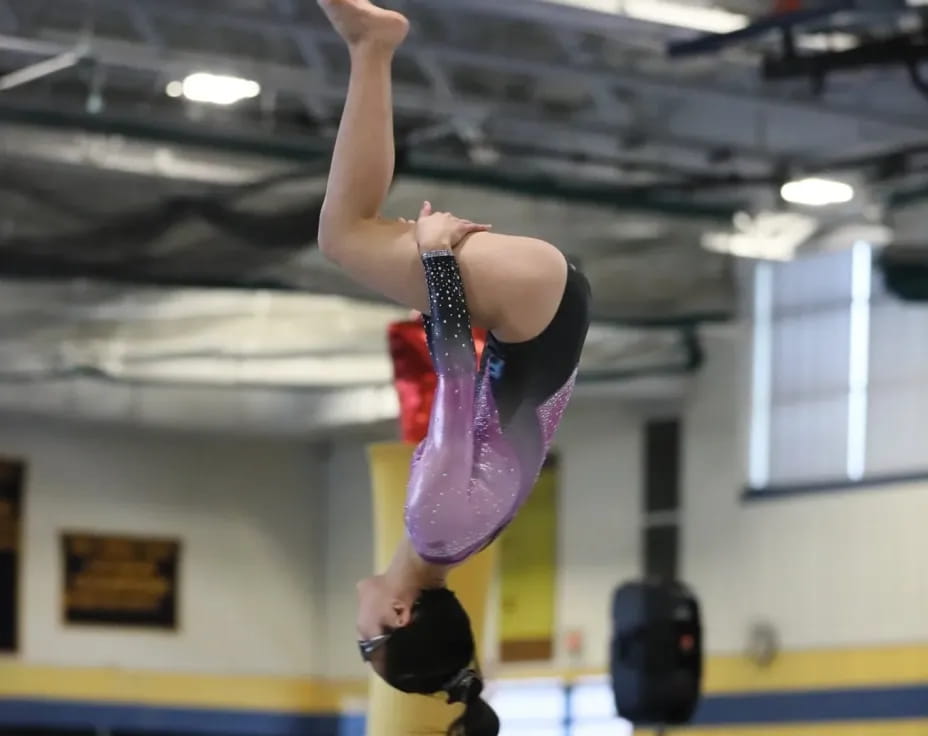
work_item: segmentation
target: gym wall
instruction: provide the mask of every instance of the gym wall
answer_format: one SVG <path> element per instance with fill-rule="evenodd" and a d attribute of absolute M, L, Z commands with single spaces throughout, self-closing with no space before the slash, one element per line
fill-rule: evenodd
<path fill-rule="evenodd" d="M 793 736 L 813 733 L 819 736 L 921 736 L 928 732 L 928 630 L 924 627 L 928 601 L 928 580 L 921 571 L 928 549 L 922 526 L 928 512 L 928 482 L 843 489 L 762 500 L 744 498 L 747 482 L 751 361 L 750 329 L 745 325 L 705 331 L 707 362 L 684 402 L 683 489 L 681 577 L 693 586 L 702 604 L 707 653 L 703 704 L 692 727 L 679 732 L 707 736 L 734 729 L 766 736 Z M 565 684 L 602 667 L 597 650 L 604 651 L 608 633 L 595 625 L 596 605 L 617 581 L 637 574 L 641 415 L 621 408 L 599 422 L 573 408 L 571 418 L 558 439 L 567 452 L 566 472 L 581 471 L 588 482 L 565 487 L 578 505 L 561 515 L 561 532 L 566 543 L 560 573 L 559 633 L 581 628 L 589 646 L 579 665 L 560 656 L 551 672 Z M 759 621 L 773 626 L 780 643 L 776 658 L 767 665 L 754 664 L 747 656 L 749 629 Z M 603 517 L 622 509 L 621 538 L 586 557 L 579 551 L 605 530 Z M 550 686 L 534 696 L 528 684 L 520 692 L 522 710 L 529 713 L 554 696 Z M 586 615 L 567 622 L 572 595 Z M 607 554 L 617 560 L 611 581 Z M 606 572 L 599 578 L 588 575 L 591 568 Z M 614 492 L 616 477 L 622 477 L 620 492 Z"/>
<path fill-rule="evenodd" d="M 363 711 L 363 672 L 354 647 L 354 582 L 369 571 L 371 514 L 365 445 L 372 438 L 334 439 L 322 448 L 294 443 L 222 439 L 10 418 L 0 423 L 0 444 L 6 454 L 27 458 L 22 657 L 0 664 L 0 689 L 15 705 L 45 694 L 68 703 L 132 702 L 134 718 L 194 734 L 206 722 L 240 734 L 336 733 L 338 728 L 360 728 L 360 720 L 339 715 Z M 878 488 L 751 502 L 742 501 L 746 465 L 748 348 L 747 333 L 727 330 L 706 340 L 708 360 L 685 405 L 683 576 L 699 593 L 706 621 L 708 716 L 699 727 L 769 723 L 770 714 L 795 706 L 786 731 L 826 716 L 777 699 L 784 695 L 820 705 L 822 690 L 861 702 L 858 690 L 889 692 L 895 701 L 879 706 L 892 734 L 919 733 L 893 710 L 928 680 L 923 613 L 928 607 L 928 584 L 916 569 L 926 550 L 918 525 L 928 511 L 928 496 L 921 487 Z M 579 400 L 572 405 L 557 439 L 562 465 L 556 657 L 543 673 L 604 672 L 609 633 L 608 602 L 613 585 L 638 574 L 642 413 L 613 401 Z M 182 626 L 177 634 L 140 634 L 64 627 L 59 619 L 57 533 L 68 528 L 182 537 Z M 778 629 L 784 651 L 772 668 L 757 669 L 742 656 L 750 623 L 767 619 Z M 131 730 L 136 721 L 114 721 L 111 710 L 73 710 L 63 715 Z M 584 647 L 581 656 L 567 656 L 562 634 L 582 631 Z M 47 717 L 55 711 L 44 701 L 36 711 Z M 523 674 L 521 668 L 506 668 L 506 676 Z"/>
<path fill-rule="evenodd" d="M 22 559 L 20 660 L 23 664 L 65 668 L 90 667 L 207 673 L 306 675 L 318 673 L 324 665 L 320 642 L 313 634 L 322 618 L 318 609 L 322 540 L 320 524 L 324 490 L 314 449 L 306 445 L 208 438 L 92 425 L 44 422 L 9 417 L 0 422 L 0 446 L 5 454 L 27 461 Z M 113 627 L 67 626 L 62 623 L 61 576 L 59 536 L 63 530 L 176 538 L 181 541 L 179 625 L 176 632 L 121 631 Z"/>
<path fill-rule="evenodd" d="M 928 581 L 922 571 L 928 545 L 922 522 L 928 515 L 928 482 L 869 487 L 746 501 L 743 497 L 747 477 L 750 359 L 749 334 L 746 328 L 730 336 L 710 338 L 707 365 L 700 376 L 685 415 L 686 427 L 684 474 L 684 576 L 699 593 L 705 609 L 708 647 L 715 653 L 742 653 L 750 623 L 766 619 L 778 629 L 784 647 L 790 650 L 904 645 L 926 640 L 925 613 L 928 609 Z"/>
<path fill-rule="evenodd" d="M 354 733 L 363 726 L 365 672 L 355 650 L 355 581 L 371 571 L 370 495 L 365 448 L 372 437 L 340 438 L 322 446 L 200 436 L 8 417 L 0 425 L 0 445 L 5 453 L 28 461 L 21 611 L 25 622 L 19 656 L 0 662 L 0 726 L 107 728 L 131 734 L 140 729 L 193 733 L 216 731 L 262 736 L 296 733 Z M 579 666 L 602 671 L 609 632 L 608 605 L 613 584 L 637 573 L 639 420 L 614 402 L 579 400 L 570 410 L 558 447 L 563 463 L 557 613 L 559 630 L 582 629 L 587 643 L 581 659 L 568 659 L 561 650 L 547 671 Z M 180 628 L 173 634 L 64 626 L 61 618 L 58 532 L 68 529 L 178 538 L 182 541 Z"/>
<path fill-rule="evenodd" d="M 838 736 L 853 734 L 915 735 L 928 732 L 928 637 L 924 616 L 928 608 L 928 582 L 921 571 L 928 548 L 922 525 L 928 511 L 928 483 L 865 487 L 766 499 L 744 500 L 747 459 L 750 358 L 749 330 L 707 339 L 708 364 L 698 379 L 685 415 L 683 575 L 701 596 L 708 653 L 704 701 L 693 733 L 717 733 L 718 726 L 749 726 L 771 736 L 804 733 Z M 781 650 L 771 664 L 761 667 L 746 657 L 749 628 L 758 621 L 774 626 Z"/>

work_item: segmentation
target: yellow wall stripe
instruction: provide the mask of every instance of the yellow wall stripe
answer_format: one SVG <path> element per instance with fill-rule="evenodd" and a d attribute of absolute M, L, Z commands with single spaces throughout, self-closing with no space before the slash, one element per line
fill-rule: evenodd
<path fill-rule="evenodd" d="M 895 686 L 928 683 L 928 645 L 917 646 L 842 650 L 813 650 L 782 653 L 768 668 L 760 668 L 750 663 L 744 656 L 711 657 L 707 662 L 705 676 L 705 691 L 711 693 L 764 692 L 762 691 L 833 689 L 872 686 Z"/>
<path fill-rule="evenodd" d="M 341 711 L 347 698 L 362 696 L 366 691 L 366 683 L 344 683 L 311 678 L 281 678 L 253 676 L 232 676 L 132 671 L 115 669 L 38 667 L 11 663 L 0 663 L 0 697 L 131 703 L 139 705 L 258 710 L 300 713 L 335 713 Z"/>
<path fill-rule="evenodd" d="M 131 703 L 142 705 L 240 709 L 314 714 L 340 712 L 348 702 L 366 696 L 367 680 L 339 681 L 316 678 L 211 675 L 94 668 L 66 668 L 30 666 L 12 660 L 0 661 L 0 697 Z M 739 656 L 717 656 L 707 659 L 705 683 L 706 694 L 823 690 L 862 687 L 901 686 L 928 683 L 928 644 L 905 647 L 791 652 L 782 654 L 769 668 L 758 668 Z M 506 667 L 498 675 L 505 679 L 546 677 L 574 680 L 587 676 L 604 674 L 603 669 L 568 670 L 539 667 L 523 668 Z"/>
<path fill-rule="evenodd" d="M 681 736 L 928 736 L 928 720 L 900 720 L 898 721 L 876 721 L 837 723 L 808 723 L 768 726 L 735 725 L 729 726 L 714 726 L 710 728 L 693 728 L 671 729 L 667 731 L 668 736 L 677 734 Z M 654 730 L 642 729 L 635 732 L 636 736 L 658 736 Z"/>
<path fill-rule="evenodd" d="M 707 694 L 742 693 L 788 690 L 795 691 L 880 686 L 896 686 L 928 683 L 928 645 L 898 646 L 900 647 L 795 651 L 781 653 L 769 667 L 758 667 L 742 656 L 732 655 L 707 657 L 704 676 L 704 689 Z M 562 678 L 572 681 L 586 677 L 605 675 L 606 671 L 601 668 L 573 669 L 552 669 L 541 667 L 516 667 L 503 668 L 498 675 L 503 679 Z"/>

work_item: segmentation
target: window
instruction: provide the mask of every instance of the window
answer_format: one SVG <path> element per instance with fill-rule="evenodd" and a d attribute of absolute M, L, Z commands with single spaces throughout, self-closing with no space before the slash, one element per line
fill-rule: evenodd
<path fill-rule="evenodd" d="M 564 720 L 566 707 L 563 697 L 563 684 L 558 680 L 542 679 L 544 680 L 523 680 L 500 683 L 493 698 L 494 706 L 501 718 L 506 718 L 513 721 L 552 721 L 559 723 Z"/>
<path fill-rule="evenodd" d="M 533 733 L 542 736 L 564 736 L 564 725 L 566 718 L 566 706 L 563 683 L 558 680 L 544 679 L 546 680 L 521 680 L 500 682 L 494 688 L 490 701 L 501 720 L 501 736 L 528 736 Z"/>
<path fill-rule="evenodd" d="M 647 421 L 644 428 L 644 455 L 643 492 L 644 524 L 641 541 L 645 573 L 648 578 L 667 580 L 677 579 L 679 548 L 679 497 L 682 425 L 678 418 Z"/>
<path fill-rule="evenodd" d="M 524 680 L 499 682 L 494 686 L 490 701 L 500 718 L 502 736 L 632 736 L 632 725 L 616 716 L 614 696 L 608 678 L 601 676 L 581 679 L 572 685 L 558 679 L 528 681 Z"/>
<path fill-rule="evenodd" d="M 884 291 L 878 274 L 874 274 L 872 249 L 863 242 L 846 251 L 819 254 L 783 264 L 759 263 L 755 268 L 752 415 L 749 481 L 753 489 L 804 484 L 854 482 L 885 476 L 920 473 L 928 468 L 923 449 L 928 441 L 928 347 L 928 308 L 903 304 Z"/>
<path fill-rule="evenodd" d="M 569 691 L 569 710 L 571 717 L 569 736 L 631 736 L 634 730 L 632 725 L 627 721 L 617 718 L 614 695 L 609 680 L 603 677 L 591 677 L 578 680 Z"/>
<path fill-rule="evenodd" d="M 861 444 L 865 444 L 865 476 L 919 475 L 928 471 L 928 344 L 928 305 L 903 302 L 885 291 L 881 279 L 875 279 L 872 293 L 870 313 L 870 337 L 868 371 L 867 433 Z"/>

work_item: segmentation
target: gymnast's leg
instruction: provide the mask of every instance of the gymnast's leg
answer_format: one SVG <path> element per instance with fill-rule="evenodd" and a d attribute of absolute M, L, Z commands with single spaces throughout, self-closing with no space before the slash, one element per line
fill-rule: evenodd
<path fill-rule="evenodd" d="M 347 95 L 335 145 L 320 224 L 319 245 L 323 252 L 358 281 L 390 298 L 420 310 L 427 308 L 424 280 L 421 276 L 411 224 L 380 220 L 380 212 L 394 173 L 394 153 L 391 72 L 393 55 L 408 31 L 408 21 L 400 14 L 375 7 L 366 0 L 320 0 L 321 6 L 348 47 L 351 69 Z"/>
<path fill-rule="evenodd" d="M 347 45 L 352 65 L 347 96 L 335 147 L 319 231 L 319 248 L 356 281 L 396 302 L 426 313 L 428 309 L 426 285 L 412 223 L 382 220 L 379 214 L 394 173 L 394 154 L 391 67 L 394 54 L 408 32 L 408 22 L 401 14 L 377 7 L 367 0 L 318 0 L 321 6 Z M 558 307 L 566 278 L 566 261 L 554 247 L 536 239 L 477 232 L 456 249 L 470 311 L 476 325 L 493 330 L 501 340 L 529 340 L 545 328 Z"/>

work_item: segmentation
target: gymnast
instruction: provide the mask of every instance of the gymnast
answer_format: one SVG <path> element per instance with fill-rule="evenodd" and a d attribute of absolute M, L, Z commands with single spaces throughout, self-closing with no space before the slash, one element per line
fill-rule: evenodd
<path fill-rule="evenodd" d="M 464 703 L 465 711 L 448 732 L 457 736 L 497 736 L 500 721 L 481 695 L 483 683 L 468 615 L 446 584 L 448 572 L 492 543 L 518 512 L 533 488 L 569 399 L 589 324 L 590 290 L 587 280 L 555 246 L 537 239 L 491 233 L 489 227 L 423 206 L 416 221 L 383 219 L 379 214 L 393 176 L 394 156 L 391 72 L 393 56 L 410 28 L 405 16 L 363 0 L 318 0 L 323 10 L 348 47 L 351 65 L 347 96 L 337 136 L 319 229 L 319 247 L 325 255 L 358 282 L 421 313 L 438 381 L 427 437 L 416 450 L 412 463 L 405 513 L 406 535 L 385 572 L 359 582 L 358 642 L 362 657 L 391 686 L 406 693 L 441 694 L 451 703 Z M 479 369 L 471 336 L 471 322 L 490 331 Z"/>

